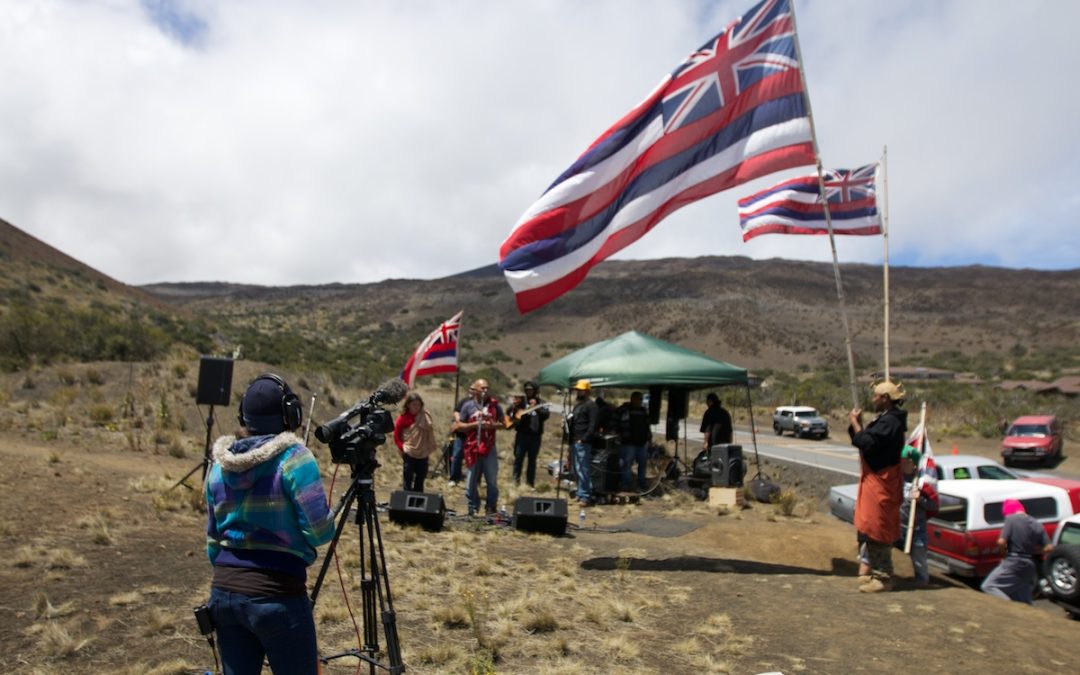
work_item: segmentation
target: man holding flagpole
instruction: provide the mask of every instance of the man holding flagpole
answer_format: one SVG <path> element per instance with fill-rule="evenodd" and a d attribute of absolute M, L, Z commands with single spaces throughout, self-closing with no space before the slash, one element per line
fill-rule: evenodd
<path fill-rule="evenodd" d="M 907 412 L 900 407 L 905 397 L 904 391 L 894 383 L 886 381 L 874 386 L 872 402 L 879 415 L 867 425 L 863 426 L 861 409 L 855 408 L 849 414 L 850 425 L 848 430 L 852 443 L 859 450 L 861 467 L 854 520 L 860 546 L 860 592 L 872 593 L 891 590 L 893 582 L 892 546 L 900 536 L 900 507 L 903 495 L 903 485 L 900 464 L 907 426 Z"/>

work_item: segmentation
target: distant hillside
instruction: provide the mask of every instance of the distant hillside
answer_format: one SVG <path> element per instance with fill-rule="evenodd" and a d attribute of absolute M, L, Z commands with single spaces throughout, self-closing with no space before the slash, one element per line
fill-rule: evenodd
<path fill-rule="evenodd" d="M 204 351 L 232 352 L 237 346 L 251 359 L 328 370 L 344 381 L 355 378 L 366 384 L 398 371 L 417 341 L 441 321 L 463 309 L 462 363 L 470 373 L 484 372 L 513 382 L 532 376 L 551 360 L 583 345 L 636 329 L 757 371 L 797 373 L 841 368 L 845 362 L 843 334 L 831 264 L 776 259 L 757 261 L 742 257 L 679 258 L 645 261 L 608 261 L 598 266 L 581 286 L 548 306 L 523 317 L 516 312 L 511 291 L 494 265 L 435 280 L 388 280 L 376 283 L 267 287 L 224 282 L 162 283 L 132 289 L 0 221 L 0 290 L 6 291 L 0 321 L 9 320 L 16 305 L 42 319 L 58 306 L 99 313 L 168 334 L 168 339 Z M 956 268 L 892 268 L 891 273 L 891 360 L 894 365 L 917 365 L 980 370 L 983 376 L 1049 377 L 1080 372 L 1080 270 L 1047 272 L 973 266 Z M 882 273 L 876 265 L 842 265 L 856 355 L 862 372 L 880 369 L 882 359 Z M 95 351 L 78 348 L 73 356 Z"/>
<path fill-rule="evenodd" d="M 387 358 L 387 373 L 403 360 L 419 339 L 441 321 L 464 309 L 463 352 L 476 366 L 500 367 L 512 380 L 530 376 L 555 357 L 596 340 L 636 329 L 756 370 L 811 370 L 845 364 L 842 327 L 831 264 L 778 260 L 756 261 L 741 257 L 604 262 L 578 288 L 552 304 L 526 316 L 517 314 L 508 285 L 488 267 L 437 280 L 393 280 L 369 284 L 261 288 L 216 286 L 213 293 L 186 285 L 160 284 L 147 288 L 199 314 L 253 327 L 284 316 L 308 340 L 309 349 L 337 349 L 348 345 L 358 360 Z M 1080 325 L 1080 270 L 1053 272 L 975 267 L 955 268 L 894 268 L 891 272 L 891 359 L 894 364 L 934 365 L 932 357 L 944 354 L 952 360 L 943 367 L 961 367 L 969 356 L 999 362 L 1003 372 L 1017 367 L 1014 356 L 1031 351 L 1049 354 L 1060 372 L 1076 370 Z M 878 369 L 882 363 L 882 274 L 877 266 L 843 265 L 842 270 L 856 353 L 862 370 Z"/>
<path fill-rule="evenodd" d="M 169 305 L 158 296 L 120 282 L 55 249 L 5 221 L 0 220 L 0 368 L 12 370 L 57 360 L 147 360 L 161 355 L 175 343 L 209 347 L 208 334 L 201 322 L 185 317 L 183 308 Z"/>

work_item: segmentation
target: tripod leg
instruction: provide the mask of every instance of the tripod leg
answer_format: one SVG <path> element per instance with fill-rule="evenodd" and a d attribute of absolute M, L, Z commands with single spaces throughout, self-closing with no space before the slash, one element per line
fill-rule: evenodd
<path fill-rule="evenodd" d="M 394 675 L 405 672 L 405 667 L 402 659 L 396 624 L 396 614 L 394 610 L 389 579 L 385 572 L 386 568 L 385 552 L 379 523 L 377 516 L 374 491 L 365 494 L 363 511 L 367 532 L 367 542 L 371 560 L 371 579 L 378 601 L 386 644 L 386 653 L 390 663 L 389 672 Z M 374 601 L 371 614 L 374 619 Z"/>

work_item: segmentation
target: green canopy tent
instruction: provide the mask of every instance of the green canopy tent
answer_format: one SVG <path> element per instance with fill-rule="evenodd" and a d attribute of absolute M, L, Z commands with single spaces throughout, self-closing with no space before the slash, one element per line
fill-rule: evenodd
<path fill-rule="evenodd" d="M 564 388 L 581 379 L 588 379 L 594 387 L 638 387 L 659 386 L 673 388 L 697 389 L 713 386 L 748 384 L 747 370 L 637 331 L 630 331 L 619 336 L 590 345 L 572 353 L 550 364 L 539 372 L 539 383 Z"/>
<path fill-rule="evenodd" d="M 560 387 L 569 397 L 569 387 L 579 380 L 587 379 L 593 387 L 650 388 L 660 387 L 672 390 L 687 390 L 730 385 L 741 385 L 745 388 L 748 408 L 750 412 L 752 440 L 756 459 L 757 448 L 747 370 L 700 353 L 637 331 L 631 331 L 616 337 L 589 345 L 557 360 L 542 369 L 539 374 L 539 384 Z M 686 429 L 684 421 L 683 435 L 685 464 Z M 759 474 L 761 461 L 757 459 Z M 569 398 L 564 402 L 569 407 Z"/>

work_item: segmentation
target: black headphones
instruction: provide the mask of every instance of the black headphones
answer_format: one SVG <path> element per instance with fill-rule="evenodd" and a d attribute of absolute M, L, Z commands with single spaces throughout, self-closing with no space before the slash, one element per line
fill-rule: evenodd
<path fill-rule="evenodd" d="M 301 425 L 303 420 L 302 405 L 300 400 L 280 376 L 272 373 L 267 373 L 259 376 L 249 383 L 248 388 L 259 380 L 269 380 L 275 382 L 281 390 L 281 407 L 282 421 L 286 430 L 291 431 L 298 429 Z M 243 397 L 241 397 L 238 412 L 238 421 L 241 427 L 248 428 L 244 417 L 243 408 Z"/>

